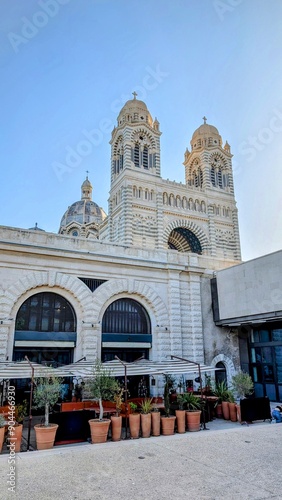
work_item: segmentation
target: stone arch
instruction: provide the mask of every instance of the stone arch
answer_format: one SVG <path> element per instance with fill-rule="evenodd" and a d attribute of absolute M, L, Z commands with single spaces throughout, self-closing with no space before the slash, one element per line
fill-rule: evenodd
<path fill-rule="evenodd" d="M 156 143 L 153 134 L 143 128 L 139 127 L 138 126 L 137 130 L 135 129 L 132 131 L 130 140 L 133 142 L 139 141 L 138 140 L 138 138 L 140 134 L 143 134 L 146 138 L 149 144 L 152 148 L 156 148 Z"/>
<path fill-rule="evenodd" d="M 93 307 L 93 315 L 98 321 L 102 321 L 102 315 L 106 307 L 112 298 L 122 293 L 126 293 L 140 297 L 144 303 L 148 305 L 155 314 L 156 323 L 165 324 L 169 324 L 169 318 L 167 308 L 165 304 L 158 294 L 153 289 L 144 282 L 128 279 L 120 279 L 116 280 L 111 280 L 99 286 L 93 293 L 94 302 Z"/>
<path fill-rule="evenodd" d="M 14 306 L 25 293 L 33 289 L 45 286 L 52 288 L 59 288 L 67 290 L 78 301 L 81 306 L 84 318 L 92 318 L 93 302 L 92 293 L 84 283 L 79 279 L 63 273 L 52 271 L 46 272 L 42 271 L 37 273 L 33 272 L 24 276 L 10 286 L 4 293 L 1 301 L 3 314 L 8 317 L 12 314 Z"/>
<path fill-rule="evenodd" d="M 230 358 L 223 354 L 220 354 L 215 357 L 212 360 L 210 364 L 215 368 L 218 362 L 222 362 L 225 366 L 226 370 L 227 382 L 228 387 L 231 387 L 232 383 L 232 378 L 235 374 L 236 372 L 233 361 Z"/>
<path fill-rule="evenodd" d="M 179 219 L 172 222 L 168 225 L 164 231 L 163 238 L 163 243 L 165 248 L 169 239 L 170 234 L 174 229 L 181 228 L 181 227 L 186 228 L 192 232 L 198 239 L 201 245 L 202 250 L 203 252 L 208 251 L 210 246 L 209 241 L 206 235 L 202 229 L 196 224 L 194 222 L 181 219 Z"/>
<path fill-rule="evenodd" d="M 211 164 L 214 160 L 215 158 L 219 158 L 222 162 L 223 165 L 225 169 L 228 169 L 228 161 L 225 155 L 222 153 L 218 151 L 211 153 L 208 160 L 209 164 Z"/>

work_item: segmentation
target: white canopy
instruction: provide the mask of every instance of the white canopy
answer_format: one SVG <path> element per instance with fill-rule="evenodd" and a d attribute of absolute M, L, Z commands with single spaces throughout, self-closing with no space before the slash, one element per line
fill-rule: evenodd
<path fill-rule="evenodd" d="M 164 361 L 153 361 L 142 359 L 130 363 L 116 360 L 103 363 L 103 367 L 111 372 L 114 377 L 123 377 L 126 369 L 127 376 L 143 375 L 180 374 L 190 375 L 199 374 L 199 366 L 201 373 L 215 371 L 216 368 L 202 364 L 198 365 L 191 362 L 176 359 Z M 57 368 L 48 367 L 48 366 L 32 362 L 31 365 L 26 361 L 18 362 L 0 362 L 0 379 L 16 379 L 31 378 L 32 374 L 32 367 L 34 370 L 34 378 L 51 376 L 64 377 L 74 377 L 87 378 L 95 376 L 95 363 L 86 361 L 81 361 Z"/>
<path fill-rule="evenodd" d="M 166 361 L 152 361 L 141 359 L 131 363 L 120 361 L 117 359 L 115 360 L 103 363 L 103 367 L 111 372 L 112 375 L 116 377 L 125 375 L 125 368 L 127 376 L 144 375 L 179 374 L 185 374 L 190 375 L 199 373 L 198 365 L 191 362 L 178 360 L 175 359 Z M 94 377 L 95 363 L 84 361 L 80 361 L 60 368 L 60 371 L 64 372 L 66 376 L 72 376 L 84 378 Z M 201 364 L 199 364 L 201 373 L 217 370 L 214 367 Z"/>
<path fill-rule="evenodd" d="M 54 368 L 44 365 L 33 362 L 29 365 L 28 361 L 11 362 L 5 361 L 7 362 L 0 362 L 0 379 L 17 379 L 32 378 L 32 367 L 34 370 L 34 378 L 44 377 L 48 377 L 53 376 L 62 377 L 66 376 L 64 372 L 62 372 L 60 368 Z"/>

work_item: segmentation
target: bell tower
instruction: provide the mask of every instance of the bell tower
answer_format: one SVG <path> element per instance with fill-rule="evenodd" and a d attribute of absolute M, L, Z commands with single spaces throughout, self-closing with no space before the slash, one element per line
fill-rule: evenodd
<path fill-rule="evenodd" d="M 151 225 L 141 223 L 139 215 L 145 211 L 149 217 L 155 203 L 157 194 L 153 181 L 160 178 L 160 140 L 159 121 L 153 119 L 145 103 L 137 98 L 137 94 L 133 91 L 133 98 L 125 103 L 117 118 L 117 125 L 112 132 L 111 143 L 111 183 L 107 227 L 107 239 L 113 242 L 118 242 L 129 246 L 133 245 L 144 246 L 146 239 L 146 246 L 156 247 L 153 241 L 152 226 L 155 220 L 155 213 L 152 212 Z M 150 237 L 152 241 L 150 246 Z"/>
<path fill-rule="evenodd" d="M 236 260 L 241 260 L 238 219 L 236 203 L 234 195 L 234 191 L 232 167 L 232 156 L 230 146 L 227 141 L 222 147 L 222 139 L 216 127 L 212 126 L 207 123 L 207 118 L 203 117 L 204 122 L 194 133 L 190 142 L 191 148 L 191 153 L 187 148 L 184 156 L 185 176 L 186 185 L 189 191 L 195 196 L 201 196 L 204 200 L 208 221 L 209 251 L 212 256 L 223 258 L 232 258 Z"/>

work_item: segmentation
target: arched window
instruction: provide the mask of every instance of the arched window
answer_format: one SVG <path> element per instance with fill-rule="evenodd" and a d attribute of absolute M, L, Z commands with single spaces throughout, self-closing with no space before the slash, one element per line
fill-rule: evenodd
<path fill-rule="evenodd" d="M 216 186 L 215 171 L 214 167 L 212 167 L 211 170 L 211 183 L 214 187 Z"/>
<path fill-rule="evenodd" d="M 144 307 L 138 302 L 129 298 L 122 298 L 111 303 L 105 312 L 102 323 L 102 334 L 151 334 L 151 326 L 149 317 Z"/>
<path fill-rule="evenodd" d="M 16 331 L 58 332 L 74 332 L 76 329 L 76 322 L 74 310 L 68 301 L 60 295 L 49 292 L 43 292 L 30 297 L 23 303 L 18 312 L 16 319 Z"/>
<path fill-rule="evenodd" d="M 134 163 L 135 167 L 140 167 L 140 148 L 138 143 L 136 143 L 134 147 Z"/>
<path fill-rule="evenodd" d="M 226 370 L 225 364 L 222 362 L 218 362 L 216 365 L 217 370 L 215 372 L 215 378 L 216 384 L 222 383 L 223 382 L 227 383 L 227 379 Z"/>
<path fill-rule="evenodd" d="M 146 146 L 144 146 L 143 153 L 143 167 L 146 169 L 148 169 L 149 164 L 148 163 L 148 157 L 149 159 L 148 151 L 148 147 Z"/>
<path fill-rule="evenodd" d="M 222 176 L 222 171 L 219 167 L 218 172 L 218 185 L 221 189 L 223 187 Z"/>

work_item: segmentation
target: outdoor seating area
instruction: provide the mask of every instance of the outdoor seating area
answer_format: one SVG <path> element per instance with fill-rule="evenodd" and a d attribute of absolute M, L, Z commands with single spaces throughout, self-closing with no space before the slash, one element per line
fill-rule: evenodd
<path fill-rule="evenodd" d="M 225 382 L 218 383 L 212 389 L 210 377 L 205 373 L 206 386 L 202 387 L 201 367 L 194 362 L 173 361 L 153 364 L 147 361 L 142 362 L 122 363 L 117 362 L 103 363 L 98 359 L 93 367 L 83 363 L 63 367 L 59 370 L 48 368 L 40 378 L 34 379 L 33 375 L 34 367 L 29 363 L 32 372 L 29 402 L 17 404 L 14 409 L 14 428 L 18 430 L 17 438 L 7 434 L 10 416 L 8 405 L 2 405 L 2 425 L 5 429 L 2 433 L 6 439 L 6 444 L 16 439 L 17 451 L 21 450 L 24 443 L 25 429 L 28 422 L 26 449 L 46 449 L 58 445 L 71 444 L 79 442 L 89 442 L 94 444 L 113 440 L 147 438 L 151 436 L 170 435 L 177 433 L 193 432 L 207 429 L 207 424 L 215 420 L 230 421 L 234 423 L 251 422 L 255 420 L 271 420 L 270 402 L 268 398 L 245 398 L 252 393 L 252 382 L 248 374 L 241 372 L 233 377 L 233 389 L 228 389 Z M 128 372 L 131 377 L 152 373 L 163 376 L 163 396 L 128 397 L 127 381 Z M 65 376 L 77 377 L 81 373 L 82 388 L 81 399 L 73 396 L 71 401 L 62 400 Z M 188 371 L 199 374 L 200 390 L 193 391 L 188 387 L 182 374 Z M 234 398 L 236 383 L 241 399 L 240 403 L 236 403 Z M 43 434 L 52 432 L 52 437 L 48 436 L 46 443 Z M 44 417 L 37 411 L 41 409 L 46 411 Z M 13 373 L 19 373 L 17 364 Z M 174 371 L 176 375 L 170 375 L 169 370 Z M 177 378 L 177 370 L 181 377 Z M 27 368 L 26 364 L 19 366 Z M 33 443 L 36 436 L 35 448 Z M 122 373 L 124 377 L 120 380 Z"/>

